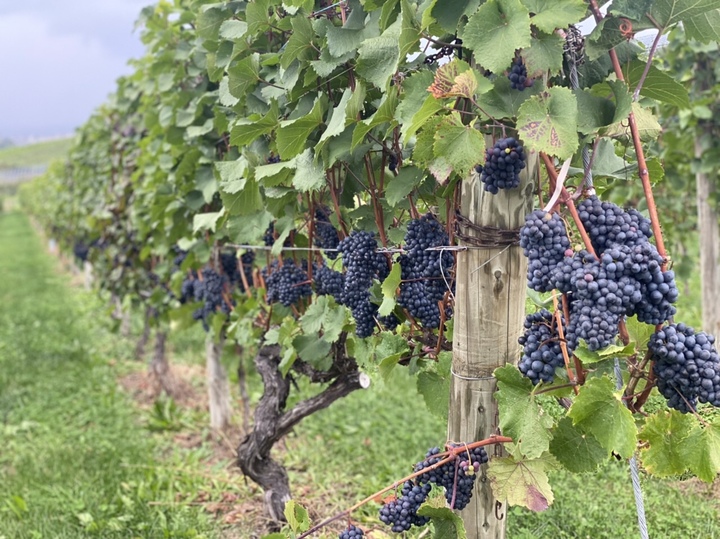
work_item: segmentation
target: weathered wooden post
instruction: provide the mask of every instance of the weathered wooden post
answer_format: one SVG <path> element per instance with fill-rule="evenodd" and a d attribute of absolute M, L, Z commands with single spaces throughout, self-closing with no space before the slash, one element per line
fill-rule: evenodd
<path fill-rule="evenodd" d="M 528 155 L 527 166 L 521 173 L 521 183 L 518 189 L 503 190 L 494 195 L 484 190 L 479 175 L 475 173 L 461 184 L 461 214 L 458 218 L 459 245 L 471 248 L 458 253 L 456 283 L 452 373 L 448 427 L 448 439 L 455 441 L 476 441 L 496 433 L 498 422 L 498 408 L 493 396 L 496 390 L 496 382 L 492 375 L 494 369 L 518 358 L 520 349 L 518 342 L 524 320 L 527 262 L 518 243 L 519 231 L 526 215 L 532 211 L 534 183 L 538 169 L 538 155 L 533 152 Z M 472 501 L 461 513 L 469 538 L 503 538 L 505 534 L 506 507 L 496 505 L 486 473 L 482 470 Z"/>
<path fill-rule="evenodd" d="M 225 340 L 224 335 L 216 338 L 211 330 L 206 337 L 206 376 L 208 391 L 211 429 L 225 431 L 230 426 L 232 411 L 229 382 L 227 373 L 221 361 L 222 352 Z"/>

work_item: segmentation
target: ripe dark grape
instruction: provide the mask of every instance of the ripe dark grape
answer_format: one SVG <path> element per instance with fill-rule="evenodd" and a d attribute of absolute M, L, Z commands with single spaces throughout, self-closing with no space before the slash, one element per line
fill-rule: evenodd
<path fill-rule="evenodd" d="M 577 207 L 579 217 L 591 240 L 593 247 L 598 254 L 613 244 L 634 245 L 646 242 L 652 235 L 650 221 L 635 210 L 626 211 L 612 203 L 602 201 L 595 196 L 591 196 L 581 202 Z"/>
<path fill-rule="evenodd" d="M 271 267 L 272 272 L 268 272 L 267 268 L 263 270 L 267 289 L 267 297 L 268 303 L 279 302 L 287 307 L 298 302 L 301 297 L 311 296 L 312 292 L 307 273 L 291 259 L 286 259 L 280 268 L 276 260 Z"/>
<path fill-rule="evenodd" d="M 520 244 L 528 261 L 527 279 L 529 287 L 540 292 L 548 292 L 556 288 L 551 277 L 558 264 L 562 262 L 571 246 L 564 223 L 557 213 L 551 214 L 541 210 L 537 210 L 526 216 L 524 225 L 520 231 Z"/>
<path fill-rule="evenodd" d="M 418 526 L 426 525 L 429 521 L 428 517 L 417 516 L 417 511 L 427 498 L 428 494 L 432 488 L 430 484 L 418 484 L 412 481 L 406 481 L 403 486 L 401 496 L 396 499 L 384 505 L 380 510 L 380 520 L 384 523 L 391 526 L 392 532 L 401 532 L 409 530 L 413 525 Z"/>
<path fill-rule="evenodd" d="M 227 277 L 231 284 L 236 284 L 240 279 L 240 274 L 236 252 L 234 251 L 228 252 L 220 253 L 219 259 L 223 272 Z"/>
<path fill-rule="evenodd" d="M 508 74 L 508 78 L 510 81 L 511 88 L 522 91 L 533 85 L 535 79 L 527 77 L 527 69 L 520 56 L 516 56 L 513 62 L 510 70 Z"/>
<path fill-rule="evenodd" d="M 392 152 L 389 156 L 388 163 L 388 168 L 393 172 L 397 172 L 398 160 L 397 156 L 393 153 Z"/>
<path fill-rule="evenodd" d="M 88 258 L 89 251 L 89 247 L 84 241 L 80 240 L 76 240 L 73 247 L 73 252 L 75 257 L 80 261 L 85 262 Z"/>
<path fill-rule="evenodd" d="M 342 298 L 345 285 L 345 277 L 343 273 L 331 269 L 327 265 L 323 264 L 322 266 L 314 266 L 313 273 L 313 279 L 317 295 L 330 295 L 334 297 L 336 302 L 342 304 Z"/>
<path fill-rule="evenodd" d="M 518 367 L 521 372 L 535 384 L 541 381 L 550 383 L 554 380 L 555 368 L 564 366 L 564 359 L 561 348 L 559 334 L 553 314 L 544 309 L 525 317 L 525 332 L 517 341 L 523 346 L 523 354 Z"/>
<path fill-rule="evenodd" d="M 716 407 L 720 406 L 720 356 L 714 346 L 714 337 L 703 332 L 697 332 L 691 327 L 681 323 L 668 325 L 657 331 L 651 336 L 648 346 L 654 360 L 654 372 L 657 378 L 658 391 L 668 400 L 668 406 L 685 413 L 696 407 L 697 401 L 711 404 Z"/>
<path fill-rule="evenodd" d="M 451 252 L 440 250 L 429 251 L 428 248 L 447 246 L 450 240 L 442 224 L 429 214 L 410 222 L 405 238 L 405 253 L 398 258 L 401 268 L 400 294 L 398 300 L 399 305 L 407 309 L 409 313 L 425 327 L 432 328 L 439 328 L 441 317 L 438 303 L 443 300 L 449 283 L 452 287 L 452 273 L 455 260 Z"/>
<path fill-rule="evenodd" d="M 196 320 L 202 320 L 206 332 L 209 328 L 208 323 L 208 318 L 214 313 L 219 311 L 226 314 L 230 312 L 231 307 L 223 297 L 224 286 L 228 281 L 227 277 L 218 273 L 212 269 L 208 268 L 201 271 L 202 279 L 195 280 L 193 291 L 195 301 L 204 302 L 200 308 L 193 312 L 193 318 Z"/>
<path fill-rule="evenodd" d="M 271 246 L 273 245 L 275 240 L 274 235 L 274 225 L 275 224 L 271 223 L 270 224 L 266 230 L 263 237 L 263 241 L 265 246 Z"/>
<path fill-rule="evenodd" d="M 338 254 L 335 250 L 340 242 L 339 237 L 336 229 L 329 220 L 329 212 L 324 208 L 317 208 L 315 212 L 315 230 L 314 241 L 315 245 L 323 249 L 333 249 L 330 251 L 325 251 L 326 255 L 332 260 L 336 259 Z"/>
<path fill-rule="evenodd" d="M 279 163 L 281 160 L 279 156 L 276 156 L 271 154 L 266 160 L 268 164 L 270 164 Z"/>
<path fill-rule="evenodd" d="M 173 260 L 173 271 L 179 271 L 181 266 L 185 260 L 187 256 L 187 251 L 182 250 L 175 246 L 173 249 L 176 255 Z"/>
<path fill-rule="evenodd" d="M 481 179 L 484 184 L 484 189 L 494 194 L 498 193 L 500 189 L 509 189 L 518 187 L 520 183 L 519 172 L 526 167 L 524 149 L 515 138 L 509 137 L 498 140 L 492 148 L 486 148 L 485 163 L 482 168 Z"/>
<path fill-rule="evenodd" d="M 182 304 L 189 302 L 194 301 L 195 293 L 195 286 L 197 282 L 196 276 L 194 274 L 183 280 L 181 287 L 181 295 L 179 299 Z"/>
<path fill-rule="evenodd" d="M 338 244 L 338 250 L 342 255 L 343 266 L 346 270 L 344 287 L 341 302 L 350 308 L 356 323 L 356 333 L 358 337 L 368 337 L 373 333 L 375 326 L 375 316 L 377 312 L 377 306 L 370 301 L 370 289 L 374 278 L 381 280 L 386 278 L 389 272 L 386 256 L 377 252 L 377 242 L 371 233 L 355 231 Z"/>
<path fill-rule="evenodd" d="M 354 525 L 350 525 L 338 535 L 338 539 L 356 539 L 364 537 L 364 532 L 358 527 Z"/>

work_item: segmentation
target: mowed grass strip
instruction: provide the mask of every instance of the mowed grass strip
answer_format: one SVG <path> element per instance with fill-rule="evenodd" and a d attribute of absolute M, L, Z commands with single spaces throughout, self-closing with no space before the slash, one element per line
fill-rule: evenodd
<path fill-rule="evenodd" d="M 197 507 L 174 503 L 176 492 L 195 488 L 187 476 L 158 465 L 156 444 L 147 430 L 139 424 L 136 408 L 118 388 L 112 365 L 113 354 L 121 354 L 123 345 L 94 322 L 106 316 L 88 295 L 68 288 L 65 277 L 57 273 L 24 215 L 16 213 L 0 214 L 0 539 L 105 537 L 109 538 L 214 537 L 212 520 Z"/>

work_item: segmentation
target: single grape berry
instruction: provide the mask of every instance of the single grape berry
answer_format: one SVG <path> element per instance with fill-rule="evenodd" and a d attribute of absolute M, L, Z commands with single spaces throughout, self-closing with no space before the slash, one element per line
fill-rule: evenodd
<path fill-rule="evenodd" d="M 514 137 L 499 139 L 492 148 L 486 148 L 485 163 L 482 169 L 481 178 L 485 190 L 494 194 L 498 193 L 500 189 L 509 189 L 518 187 L 520 183 L 519 172 L 526 167 L 524 149 Z"/>
<path fill-rule="evenodd" d="M 522 91 L 533 85 L 534 79 L 527 76 L 527 69 L 520 56 L 516 56 L 511 66 L 511 68 L 508 74 L 508 78 L 510 81 L 511 88 Z"/>

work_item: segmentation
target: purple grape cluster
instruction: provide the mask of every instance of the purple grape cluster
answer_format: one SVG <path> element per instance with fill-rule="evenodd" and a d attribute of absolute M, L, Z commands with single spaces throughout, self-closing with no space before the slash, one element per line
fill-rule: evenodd
<path fill-rule="evenodd" d="M 555 368 L 564 366 L 564 359 L 560 344 L 560 337 L 556 325 L 556 321 L 552 313 L 545 309 L 526 316 L 524 326 L 526 332 L 517 340 L 523 347 L 523 354 L 518 367 L 521 372 L 535 384 L 542 382 L 550 383 L 554 380 Z"/>
<path fill-rule="evenodd" d="M 430 213 L 410 222 L 405 238 L 405 253 L 398 258 L 401 268 L 401 280 L 398 304 L 407 309 L 409 313 L 426 328 L 439 328 L 441 318 L 439 304 L 443 299 L 449 283 L 453 281 L 454 256 L 448 251 L 428 251 L 429 248 L 447 246 L 449 242 L 448 235 L 441 223 Z"/>
<path fill-rule="evenodd" d="M 537 210 L 526 216 L 524 225 L 520 231 L 520 240 L 519 245 L 524 249 L 524 254 L 528 259 L 527 279 L 529 287 L 540 292 L 548 292 L 556 288 L 551 277 L 558 264 L 562 262 L 567 255 L 572 253 L 571 246 L 564 223 L 557 213 L 551 214 L 542 210 Z"/>
<path fill-rule="evenodd" d="M 345 278 L 344 274 L 329 268 L 325 263 L 319 266 L 315 265 L 313 271 L 313 279 L 317 295 L 331 295 L 335 299 L 337 303 L 342 304 L 343 294 L 345 283 Z"/>
<path fill-rule="evenodd" d="M 417 511 L 424 502 L 432 488 L 430 484 L 419 484 L 412 481 L 406 481 L 403 486 L 400 497 L 383 505 L 380 511 L 379 517 L 382 522 L 390 526 L 393 532 L 401 532 L 409 530 L 413 525 L 417 526 L 421 526 L 425 525 L 429 522 L 430 518 L 417 515 Z"/>
<path fill-rule="evenodd" d="M 523 91 L 534 84 L 534 79 L 527 76 L 527 69 L 520 56 L 516 56 L 512 64 L 508 74 L 508 78 L 510 81 L 511 88 L 521 91 Z"/>
<path fill-rule="evenodd" d="M 342 264 L 346 271 L 344 287 L 341 298 L 341 303 L 349 307 L 356 322 L 356 335 L 362 338 L 370 336 L 376 327 L 375 320 L 378 307 L 370 301 L 370 289 L 374 278 L 384 280 L 389 272 L 387 260 L 383 254 L 377 252 L 378 244 L 373 234 L 356 230 L 338 244 L 338 250 L 342 255 Z"/>
<path fill-rule="evenodd" d="M 85 262 L 88 258 L 89 251 L 90 249 L 88 245 L 84 241 L 80 240 L 75 240 L 73 247 L 73 253 L 76 258 L 82 262 Z"/>
<path fill-rule="evenodd" d="M 194 311 L 192 315 L 194 320 L 201 320 L 206 331 L 209 331 L 208 318 L 217 311 L 227 314 L 231 311 L 231 306 L 223 299 L 223 292 L 228 281 L 226 276 L 222 275 L 209 267 L 201 271 L 202 279 L 195 279 L 193 287 L 193 299 L 197 302 L 202 302 L 202 306 Z"/>
<path fill-rule="evenodd" d="M 581 202 L 577 207 L 578 214 L 591 240 L 593 247 L 598 254 L 613 245 L 634 245 L 644 243 L 652 237 L 651 222 L 634 209 L 625 210 L 610 202 L 602 201 L 596 196 L 591 196 Z"/>
<path fill-rule="evenodd" d="M 267 268 L 263 269 L 267 290 L 267 297 L 268 303 L 279 302 L 287 307 L 298 302 L 300 298 L 310 296 L 312 291 L 307 273 L 291 259 L 286 259 L 280 268 L 276 260 L 271 267 L 272 272 L 268 272 Z"/>
<path fill-rule="evenodd" d="M 231 284 L 238 286 L 243 292 L 245 289 L 240 269 L 240 265 L 245 275 L 245 279 L 249 284 L 253 282 L 252 275 L 253 264 L 255 257 L 255 253 L 251 251 L 242 254 L 238 262 L 237 253 L 234 251 L 220 253 L 220 263 L 224 273 L 228 278 Z"/>
<path fill-rule="evenodd" d="M 519 172 L 526 167 L 524 149 L 515 138 L 510 137 L 497 140 L 492 148 L 486 149 L 485 162 L 481 174 L 481 180 L 484 184 L 484 190 L 496 195 L 500 189 L 509 189 L 518 187 L 520 183 Z"/>
<path fill-rule="evenodd" d="M 364 537 L 364 532 L 358 527 L 354 525 L 350 525 L 338 535 L 338 539 L 358 539 Z"/>
<path fill-rule="evenodd" d="M 325 251 L 326 255 L 332 260 L 336 259 L 338 254 L 335 250 L 340 242 L 337 230 L 330 221 L 329 216 L 329 211 L 325 208 L 317 208 L 315 211 L 315 230 L 314 241 L 315 245 L 323 249 L 332 249 L 329 251 Z"/>
<path fill-rule="evenodd" d="M 657 388 L 667 400 L 668 406 L 685 413 L 695 409 L 697 402 L 709 403 L 716 407 L 720 406 L 720 356 L 714 346 L 714 337 L 703 332 L 697 332 L 691 327 L 681 323 L 666 326 L 657 331 L 651 336 L 648 346 L 654 360 L 654 372 L 657 378 Z"/>

